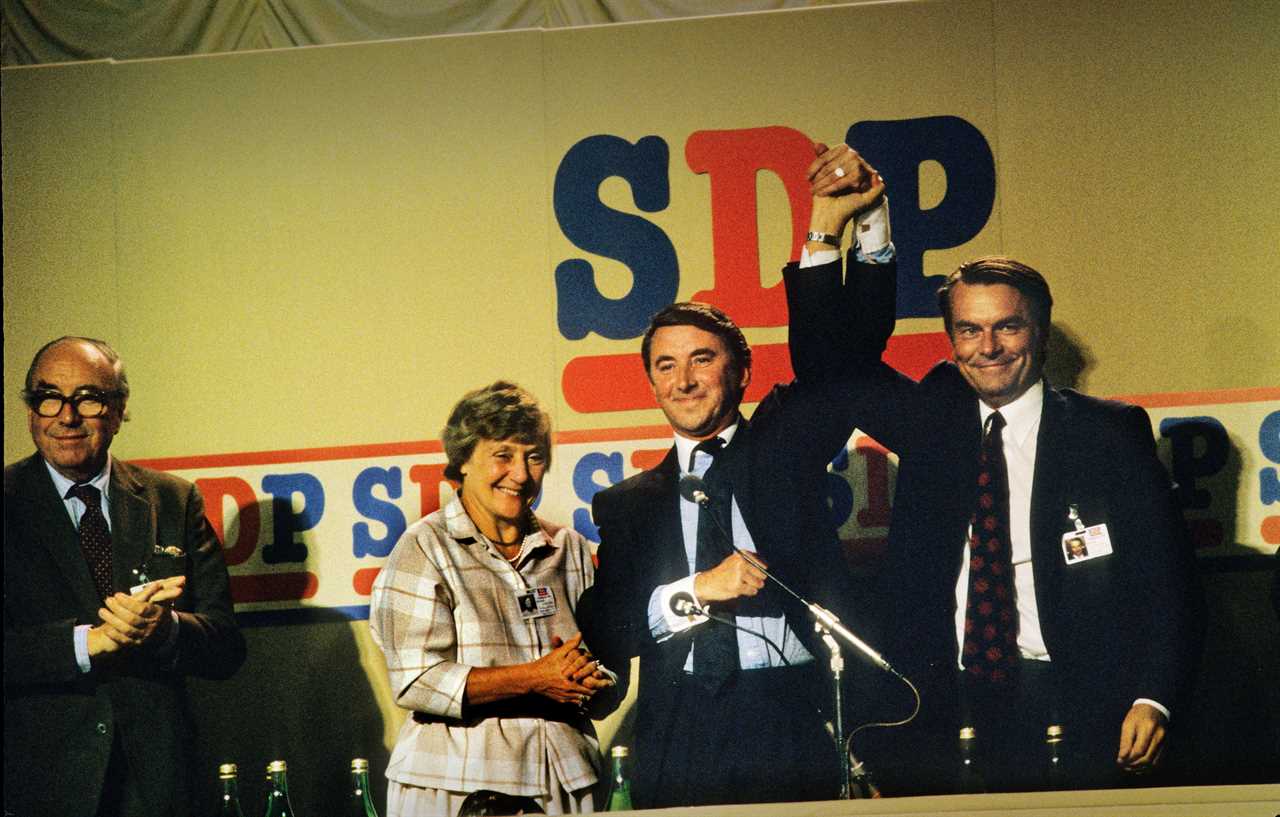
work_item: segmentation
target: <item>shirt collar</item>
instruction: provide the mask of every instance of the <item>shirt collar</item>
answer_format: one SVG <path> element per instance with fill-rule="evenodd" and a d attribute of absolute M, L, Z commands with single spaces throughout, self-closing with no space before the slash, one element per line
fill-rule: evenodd
<path fill-rule="evenodd" d="M 677 433 L 673 436 L 681 473 L 687 473 L 691 453 L 701 441 L 685 437 Z M 735 420 L 732 424 L 715 435 L 721 438 L 726 446 L 730 443 L 739 425 L 740 420 Z"/>
<path fill-rule="evenodd" d="M 1020 446 L 1024 444 L 1031 433 L 1038 425 L 1043 405 L 1044 391 L 1043 379 L 1039 379 L 1015 400 L 999 409 L 1006 422 L 1005 438 Z M 979 405 L 981 425 L 984 429 L 987 419 L 995 410 L 980 400 Z"/>
<path fill-rule="evenodd" d="M 449 537 L 459 542 L 476 541 L 489 541 L 478 529 L 467 513 L 459 492 L 442 508 Z M 524 537 L 519 555 L 515 561 L 517 563 L 523 559 L 526 554 L 535 548 L 543 546 L 556 547 L 557 545 L 553 538 L 547 535 L 537 517 L 533 515 L 534 524 L 532 530 Z"/>
<path fill-rule="evenodd" d="M 104 498 L 109 496 L 110 475 L 112 459 L 109 453 L 107 460 L 99 474 L 87 483 L 78 483 L 69 479 L 56 470 L 47 460 L 42 459 L 58 493 L 60 498 L 65 499 L 69 490 L 76 484 L 86 484 L 91 485 L 99 490 Z"/>

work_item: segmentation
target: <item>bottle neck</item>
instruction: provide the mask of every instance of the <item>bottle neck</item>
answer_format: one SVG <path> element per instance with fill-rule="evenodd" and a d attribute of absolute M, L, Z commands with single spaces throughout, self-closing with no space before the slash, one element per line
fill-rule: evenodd
<path fill-rule="evenodd" d="M 377 816 L 373 805 L 372 794 L 370 788 L 368 770 L 352 771 L 351 777 L 350 814 L 364 816 L 369 815 Z"/>
<path fill-rule="evenodd" d="M 288 799 L 288 793 L 287 772 L 273 772 L 268 776 L 269 798 L 279 798 Z"/>
<path fill-rule="evenodd" d="M 366 769 L 362 771 L 352 772 L 351 779 L 351 785 L 352 799 L 357 799 L 367 801 L 371 801 L 371 794 L 368 773 Z"/>
<path fill-rule="evenodd" d="M 238 799 L 238 778 L 233 777 L 222 778 L 222 790 L 224 799 L 229 798 Z"/>

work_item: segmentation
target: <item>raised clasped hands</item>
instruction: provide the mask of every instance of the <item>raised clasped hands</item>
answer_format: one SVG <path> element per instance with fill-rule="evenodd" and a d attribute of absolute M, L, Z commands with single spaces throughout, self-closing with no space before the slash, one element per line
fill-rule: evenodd
<path fill-rule="evenodd" d="M 601 665 L 581 643 L 582 638 L 579 632 L 566 641 L 557 636 L 552 638 L 552 651 L 533 663 L 534 675 L 533 691 L 560 703 L 565 703 L 583 707 L 600 690 L 610 686 L 614 683 Z"/>
<path fill-rule="evenodd" d="M 164 643 L 173 624 L 171 612 L 173 602 L 181 596 L 186 582 L 186 577 L 180 575 L 152 582 L 134 595 L 118 592 L 104 600 L 104 607 L 99 610 L 100 624 L 90 629 L 88 643 L 90 656 L 131 651 Z"/>
<path fill-rule="evenodd" d="M 814 206 L 813 227 L 824 232 L 839 234 L 843 227 L 854 215 L 875 205 L 885 192 L 885 183 L 879 173 L 855 150 L 844 143 L 829 148 L 825 143 L 814 143 L 815 158 L 806 171 Z"/>

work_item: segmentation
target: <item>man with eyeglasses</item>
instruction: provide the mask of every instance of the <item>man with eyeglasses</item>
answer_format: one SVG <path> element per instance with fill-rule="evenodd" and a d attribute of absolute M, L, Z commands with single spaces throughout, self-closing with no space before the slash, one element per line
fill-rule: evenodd
<path fill-rule="evenodd" d="M 108 450 L 126 415 L 129 385 L 120 356 L 102 340 L 65 336 L 43 346 L 32 359 L 22 395 L 37 453 L 4 469 L 4 812 L 28 815 L 184 815 L 190 811 L 189 754 L 192 735 L 184 686 L 185 675 L 224 680 L 242 664 L 246 646 L 235 622 L 221 546 L 205 517 L 202 499 L 193 485 L 175 477 L 114 460 Z"/>

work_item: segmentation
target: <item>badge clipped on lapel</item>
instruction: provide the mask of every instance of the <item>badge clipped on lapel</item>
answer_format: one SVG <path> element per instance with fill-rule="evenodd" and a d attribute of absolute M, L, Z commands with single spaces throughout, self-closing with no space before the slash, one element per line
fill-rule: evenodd
<path fill-rule="evenodd" d="M 185 549 L 175 545 L 163 546 L 157 544 L 153 548 L 151 553 L 145 557 L 141 565 L 131 570 L 134 583 L 129 591 L 130 595 L 137 595 L 156 581 L 147 576 L 151 570 L 151 561 L 154 556 L 179 559 L 185 557 Z M 166 574 L 162 570 L 162 575 Z"/>
<path fill-rule="evenodd" d="M 1072 521 L 1074 528 L 1062 535 L 1061 549 L 1065 563 L 1071 565 L 1080 563 L 1112 554 L 1113 549 L 1106 523 L 1086 527 L 1080 518 L 1078 505 L 1069 505 L 1068 518 Z"/>

